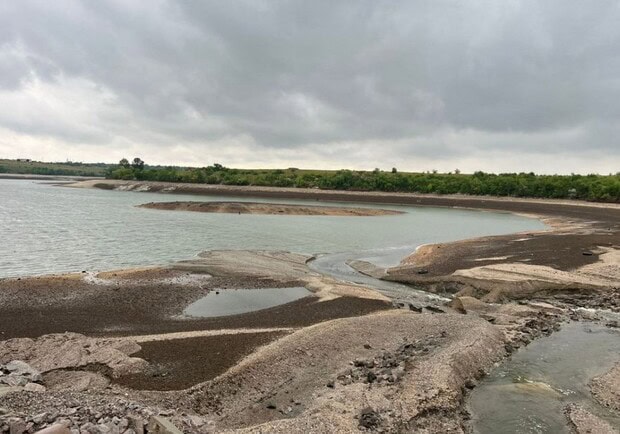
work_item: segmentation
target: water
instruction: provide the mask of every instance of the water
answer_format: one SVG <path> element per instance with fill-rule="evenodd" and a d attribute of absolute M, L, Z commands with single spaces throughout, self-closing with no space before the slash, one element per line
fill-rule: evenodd
<path fill-rule="evenodd" d="M 173 261 L 191 258 L 202 251 L 213 249 L 275 249 L 310 254 L 345 254 L 341 258 L 370 260 L 379 265 L 396 265 L 400 259 L 423 243 L 442 242 L 472 237 L 544 229 L 544 225 L 537 220 L 510 214 L 439 208 L 385 206 L 350 204 L 344 206 L 361 206 L 397 209 L 405 211 L 403 215 L 369 217 L 297 216 L 265 215 L 239 215 L 165 211 L 136 208 L 135 205 L 153 201 L 208 200 L 262 201 L 254 198 L 213 197 L 79 189 L 54 186 L 26 180 L 0 180 L 0 239 L 3 252 L 0 258 L 0 277 L 68 272 L 86 270 L 105 270 L 136 266 L 167 264 Z M 335 204 L 315 201 L 290 201 L 278 199 L 278 203 Z"/>
<path fill-rule="evenodd" d="M 498 367 L 473 390 L 470 401 L 474 430 L 480 434 L 513 433 L 527 434 L 534 433 L 570 433 L 563 410 L 569 403 L 575 402 L 620 428 L 620 419 L 616 418 L 606 409 L 600 406 L 592 399 L 588 386 L 590 379 L 609 370 L 617 360 L 620 353 L 620 332 L 593 323 L 571 323 L 563 326 L 561 331 L 537 340 L 517 352 Z"/>
<path fill-rule="evenodd" d="M 214 317 L 232 315 L 260 310 L 292 302 L 313 294 L 304 287 L 292 287 L 290 288 L 272 288 L 250 289 L 225 289 L 211 292 L 206 296 L 196 301 L 187 307 L 184 312 L 185 315 L 195 317 Z"/>

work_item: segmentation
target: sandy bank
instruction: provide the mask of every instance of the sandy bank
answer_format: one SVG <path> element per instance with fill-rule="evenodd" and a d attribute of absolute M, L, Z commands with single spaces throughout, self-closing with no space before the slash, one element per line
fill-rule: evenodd
<path fill-rule="evenodd" d="M 593 379 L 590 384 L 590 388 L 595 398 L 600 404 L 616 411 L 620 413 L 620 362 L 619 360 L 612 369 L 600 376 Z"/>
<path fill-rule="evenodd" d="M 138 206 L 143 208 L 163 210 L 186 211 L 213 213 L 248 214 L 283 215 L 337 216 L 372 216 L 393 215 L 402 214 L 403 212 L 390 210 L 367 208 L 359 208 L 315 206 L 280 204 L 263 203 L 241 202 L 152 202 Z"/>

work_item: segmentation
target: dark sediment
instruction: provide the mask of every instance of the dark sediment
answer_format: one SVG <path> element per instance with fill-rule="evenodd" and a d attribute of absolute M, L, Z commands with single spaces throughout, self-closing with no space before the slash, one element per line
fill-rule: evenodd
<path fill-rule="evenodd" d="M 132 355 L 143 359 L 149 362 L 151 366 L 147 372 L 125 376 L 113 381 L 130 388 L 144 390 L 179 390 L 191 387 L 195 384 L 210 380 L 221 374 L 234 365 L 241 359 L 252 352 L 258 347 L 281 337 L 286 333 L 279 332 L 269 332 L 265 333 L 245 333 L 233 335 L 224 335 L 146 342 L 141 344 L 142 350 Z"/>

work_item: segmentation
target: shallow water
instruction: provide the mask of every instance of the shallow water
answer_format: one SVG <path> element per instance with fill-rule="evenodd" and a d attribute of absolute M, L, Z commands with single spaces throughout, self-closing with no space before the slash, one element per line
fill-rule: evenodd
<path fill-rule="evenodd" d="M 184 315 L 194 317 L 215 317 L 232 315 L 256 311 L 292 302 L 313 294 L 304 287 L 290 287 L 288 288 L 235 289 L 225 289 L 215 290 L 211 292 L 206 296 L 189 305 L 184 311 Z"/>
<path fill-rule="evenodd" d="M 545 227 L 540 221 L 511 214 L 441 208 L 385 206 L 350 204 L 346 206 L 399 209 L 407 212 L 401 215 L 368 217 L 302 216 L 215 214 L 144 209 L 134 207 L 145 202 L 190 200 L 199 201 L 269 201 L 253 198 L 216 197 L 78 189 L 53 186 L 30 180 L 0 180 L 0 240 L 3 251 L 0 257 L 0 277 L 91 270 L 103 270 L 145 265 L 167 264 L 173 261 L 191 258 L 201 251 L 215 249 L 275 249 L 309 254 L 354 252 L 349 256 L 359 259 L 370 259 L 379 265 L 395 265 L 404 256 L 423 243 L 452 241 L 469 237 L 527 231 L 540 230 Z M 335 202 L 277 200 L 272 202 L 331 205 Z"/>
<path fill-rule="evenodd" d="M 600 406 L 593 400 L 588 387 L 590 379 L 605 372 L 613 366 L 620 353 L 620 332 L 594 323 L 570 323 L 563 326 L 560 331 L 540 339 L 521 349 L 499 366 L 472 391 L 469 404 L 473 417 L 472 421 L 476 433 L 485 434 L 508 433 L 570 433 L 563 410 L 569 403 L 575 402 L 620 428 L 620 419 L 616 418 L 606 409 Z"/>

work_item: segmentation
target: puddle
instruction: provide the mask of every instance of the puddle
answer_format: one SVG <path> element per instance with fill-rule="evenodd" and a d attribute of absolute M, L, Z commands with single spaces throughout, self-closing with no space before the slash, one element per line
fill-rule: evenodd
<path fill-rule="evenodd" d="M 289 287 L 287 288 L 236 289 L 214 290 L 204 297 L 189 305 L 184 311 L 184 315 L 195 317 L 215 317 L 233 315 L 256 311 L 292 302 L 313 294 L 304 287 Z"/>
<path fill-rule="evenodd" d="M 570 433 L 563 410 L 570 403 L 575 402 L 606 420 L 614 426 L 620 426 L 620 419 L 594 401 L 587 385 L 592 378 L 605 372 L 613 366 L 620 354 L 620 332 L 594 323 L 576 323 L 565 324 L 560 331 L 536 341 L 515 353 L 512 357 L 501 364 L 472 392 L 469 402 L 474 432 L 482 434 L 509 433 Z"/>

